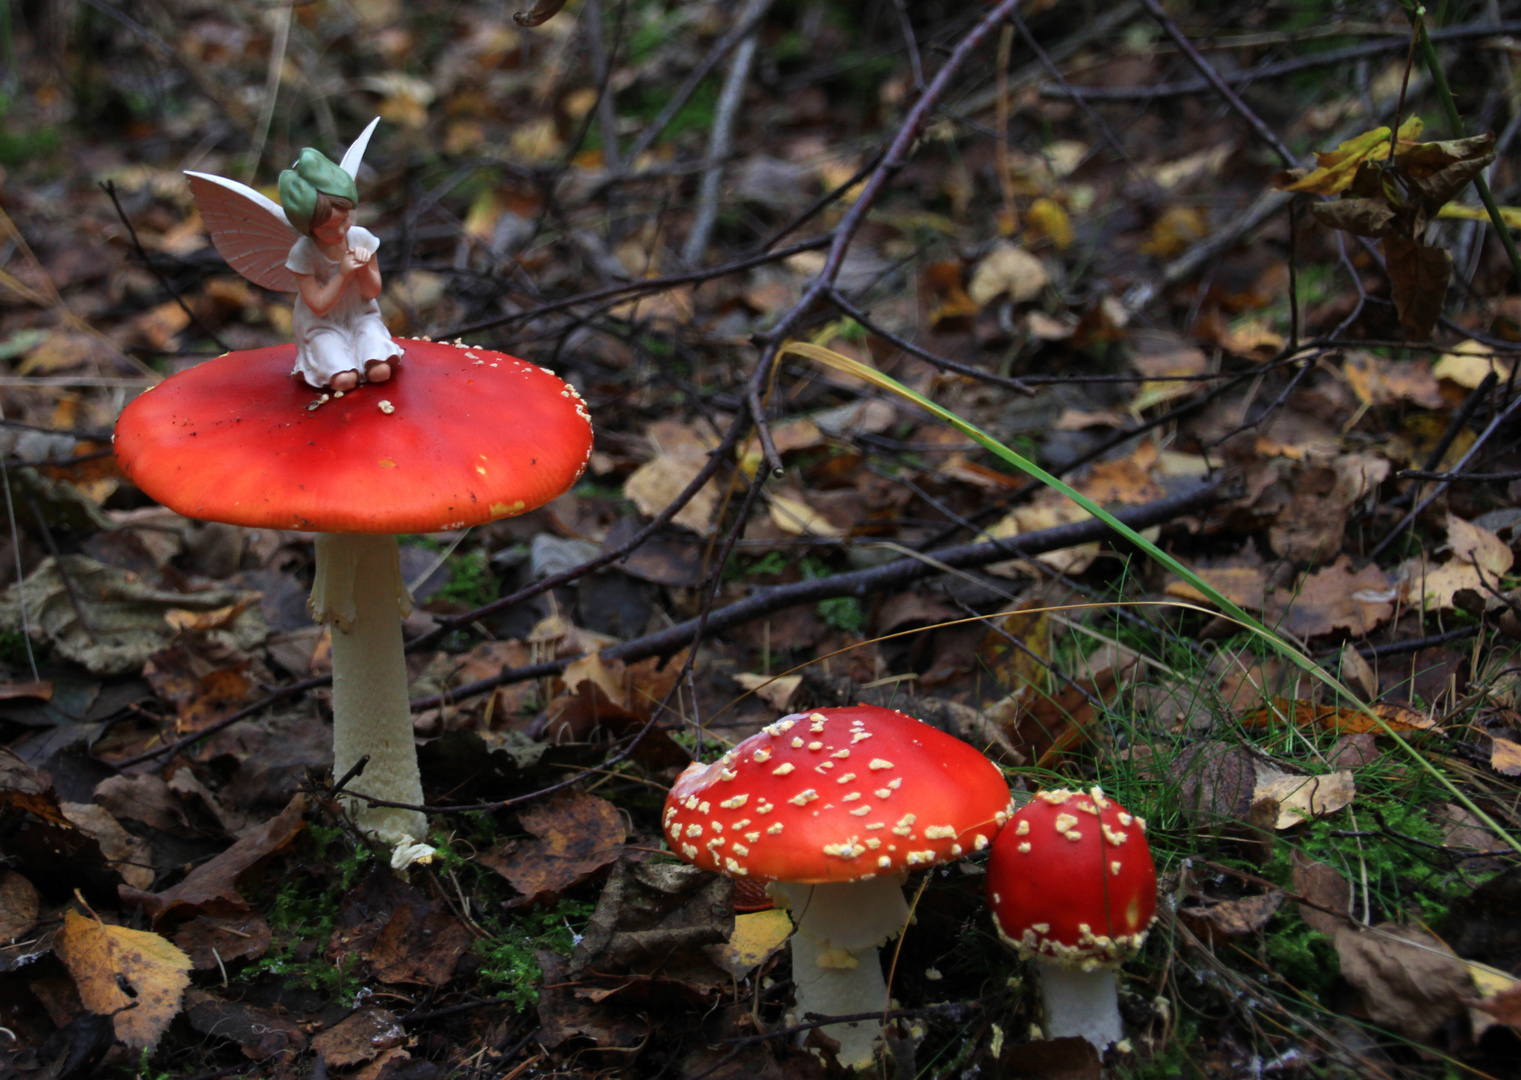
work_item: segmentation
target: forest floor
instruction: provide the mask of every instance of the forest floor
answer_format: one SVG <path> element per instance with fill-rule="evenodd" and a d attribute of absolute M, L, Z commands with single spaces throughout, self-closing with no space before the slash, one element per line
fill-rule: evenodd
<path fill-rule="evenodd" d="M 1022 801 L 1040 787 L 1097 785 L 1146 820 L 1162 886 L 1156 927 L 1118 977 L 1128 1038 L 1101 1059 L 1081 1040 L 1043 1040 L 1035 980 L 995 934 L 983 901 L 985 854 L 910 879 L 916 919 L 889 949 L 892 1000 L 881 1076 L 1514 1077 L 1521 1057 L 1521 446 L 1521 298 L 1512 261 L 1469 182 L 1482 166 L 1499 205 L 1521 204 L 1521 4 L 1456 0 L 1428 25 L 1437 80 L 1399 4 L 1078 2 L 583 0 L 519 26 L 513 0 L 73 3 L 0 5 L 0 446 L 7 497 L 0 566 L 0 1077 L 291 1077 L 822 1077 L 835 1072 L 823 1036 L 788 1020 L 791 969 L 778 912 L 734 911 L 728 880 L 684 867 L 664 847 L 659 812 L 674 777 L 789 712 L 870 701 L 914 714 L 987 752 Z M 411 693 L 434 860 L 399 870 L 341 811 L 332 777 L 330 637 L 308 616 L 313 534 L 193 521 L 149 500 L 116 467 L 110 433 L 123 407 L 149 386 L 223 352 L 289 341 L 291 301 L 239 278 L 212 248 L 181 171 L 211 171 L 266 188 L 306 144 L 337 154 L 375 114 L 382 118 L 359 177 L 360 221 L 380 236 L 384 318 L 396 337 L 464 340 L 551 368 L 586 399 L 596 444 L 577 486 L 541 509 L 467 530 L 401 537 Z M 1128 540 L 921 401 L 960 417 L 1142 530 Z M 1222 613 L 1221 597 L 1273 628 L 1264 636 Z"/>

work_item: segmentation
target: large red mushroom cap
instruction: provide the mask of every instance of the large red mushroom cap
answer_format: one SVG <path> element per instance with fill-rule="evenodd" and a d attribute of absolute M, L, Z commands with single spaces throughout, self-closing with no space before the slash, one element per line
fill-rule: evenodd
<path fill-rule="evenodd" d="M 852 881 L 897 874 L 987 847 L 1013 809 L 1006 783 L 997 768 L 970 745 L 900 712 L 864 704 L 795 714 L 777 720 L 709 765 L 692 764 L 672 786 L 662 820 L 671 849 L 693 864 L 731 876 L 813 884 Z"/>
<path fill-rule="evenodd" d="M 584 469 L 593 444 L 589 415 L 578 393 L 547 370 L 508 355 L 457 344 L 405 340 L 405 356 L 393 379 L 340 394 L 313 390 L 291 374 L 294 345 L 248 350 L 207 361 L 161 383 L 126 406 L 117 424 L 114 449 L 126 475 L 150 497 L 188 517 L 258 527 L 341 533 L 428 532 L 480 524 L 532 510 L 567 490 Z"/>
<path fill-rule="evenodd" d="M 1086 970 L 1115 966 L 1139 950 L 1155 917 L 1157 887 L 1155 869 L 1145 836 L 1145 823 L 1094 787 L 1087 792 L 1060 789 L 1044 790 L 1012 816 L 994 844 L 987 867 L 987 889 L 995 926 L 1002 938 L 1026 959 L 1033 957 Z"/>

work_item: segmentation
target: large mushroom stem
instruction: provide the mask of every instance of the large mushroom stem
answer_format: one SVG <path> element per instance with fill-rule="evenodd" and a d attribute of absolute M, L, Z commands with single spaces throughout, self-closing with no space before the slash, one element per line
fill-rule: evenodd
<path fill-rule="evenodd" d="M 319 534 L 316 540 L 316 571 L 310 605 L 313 618 L 332 626 L 334 777 L 343 777 L 363 755 L 370 758 L 361 776 L 350 781 L 345 790 L 418 806 L 423 800 L 408 698 L 401 620 L 411 610 L 411 598 L 400 575 L 398 543 L 392 535 Z M 422 854 L 412 849 L 426 836 L 426 816 L 418 811 L 373 806 L 360 799 L 344 800 L 361 831 L 409 855 L 402 864 Z"/>
<path fill-rule="evenodd" d="M 791 942 L 796 1015 L 800 1021 L 808 1012 L 828 1016 L 883 1011 L 887 1005 L 887 988 L 878 954 L 878 947 L 905 928 L 909 915 L 900 875 L 892 875 L 853 882 L 812 885 L 780 882 L 771 885 L 773 897 L 787 906 L 797 927 Z M 855 1021 L 825 1026 L 822 1031 L 841 1045 L 837 1058 L 844 1068 L 860 1070 L 871 1066 L 881 1025 L 874 1021 Z"/>
<path fill-rule="evenodd" d="M 1118 1007 L 1116 973 L 1111 967 L 1097 967 L 1090 971 L 1037 957 L 1036 961 L 1045 1012 L 1045 1026 L 1048 1038 L 1081 1037 L 1093 1044 L 1101 1054 L 1111 1045 L 1121 1040 L 1124 1034 Z"/>

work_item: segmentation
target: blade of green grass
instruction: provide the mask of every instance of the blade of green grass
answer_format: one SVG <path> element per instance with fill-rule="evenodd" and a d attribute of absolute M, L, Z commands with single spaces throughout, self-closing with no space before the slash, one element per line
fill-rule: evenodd
<path fill-rule="evenodd" d="M 1281 657 L 1350 700 L 1400 746 L 1407 755 L 1442 785 L 1455 800 L 1514 849 L 1521 853 L 1521 842 L 1511 836 L 1338 678 L 1237 605 L 1187 567 L 1081 493 L 972 424 L 879 371 L 824 346 L 792 340 L 781 348 L 781 355 L 792 353 L 855 377 L 903 398 L 950 424 L 994 454 L 1047 487 L 1055 489 L 1114 530 L 1208 598 L 1227 618 L 1264 640 Z"/>

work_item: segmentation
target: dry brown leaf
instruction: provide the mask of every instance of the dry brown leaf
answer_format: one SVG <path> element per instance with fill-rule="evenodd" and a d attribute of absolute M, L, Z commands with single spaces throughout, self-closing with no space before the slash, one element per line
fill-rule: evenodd
<path fill-rule="evenodd" d="M 656 456 L 641 466 L 625 481 L 623 492 L 646 516 L 653 517 L 665 510 L 699 473 L 707 462 L 707 453 L 718 444 L 698 429 L 673 420 L 661 420 L 650 426 L 645 434 L 656 449 Z M 718 486 L 710 480 L 697 493 L 674 517 L 674 523 L 705 536 L 711 531 L 712 518 L 720 497 Z"/>
<path fill-rule="evenodd" d="M 776 711 L 783 713 L 788 712 L 788 703 L 802 681 L 801 674 L 772 676 L 750 673 L 739 673 L 731 677 L 745 690 L 753 693 Z"/>
<path fill-rule="evenodd" d="M 1429 246 L 1415 239 L 1386 232 L 1382 242 L 1393 300 L 1407 339 L 1415 341 L 1428 340 L 1441 314 L 1453 268 L 1452 254 L 1445 249 Z"/>
<path fill-rule="evenodd" d="M 191 988 L 185 995 L 185 1009 L 187 1018 L 194 1029 L 208 1036 L 233 1040 L 239 1044 L 245 1056 L 257 1062 L 305 1050 L 307 1041 L 305 1035 L 296 1023 L 270 1010 L 256 1007 L 243 1002 L 227 1001 L 207 992 Z"/>
<path fill-rule="evenodd" d="M 249 904 L 238 892 L 238 880 L 252 868 L 288 847 L 305 826 L 302 817 L 307 805 L 307 796 L 298 793 L 278 816 L 245 833 L 237 842 L 212 860 L 197 867 L 178 884 L 159 893 L 149 893 L 123 886 L 119 890 L 124 902 L 142 907 L 156 926 L 168 913 L 183 911 L 187 914 L 230 915 L 248 910 Z"/>
<path fill-rule="evenodd" d="M 1343 374 L 1361 402 L 1369 406 L 1386 406 L 1406 402 L 1430 409 L 1439 409 L 1445 406 L 1436 376 L 1423 362 L 1394 361 L 1362 351 L 1351 351 L 1343 362 Z"/>
<path fill-rule="evenodd" d="M 1346 877 L 1329 864 L 1311 859 L 1297 849 L 1291 852 L 1292 884 L 1294 890 L 1302 899 L 1298 906 L 1301 919 L 1313 929 L 1328 936 L 1334 935 L 1337 930 L 1351 924 L 1349 914 L 1352 897 L 1351 885 Z"/>
<path fill-rule="evenodd" d="M 1027 533 L 1086 520 L 1092 516 L 1085 510 L 1053 489 L 1043 489 L 1029 504 L 1017 508 L 987 531 L 990 539 L 1008 539 Z M 1098 542 L 1092 542 L 1037 555 L 1036 561 L 1061 573 L 1079 574 L 1091 564 L 1101 550 Z M 990 572 L 1007 577 L 1040 576 L 1027 560 L 1006 560 L 986 567 Z"/>
<path fill-rule="evenodd" d="M 1272 728 L 1285 723 L 1298 727 L 1319 726 L 1327 730 L 1354 734 L 1367 732 L 1382 734 L 1387 729 L 1362 710 L 1322 705 L 1303 699 L 1272 697 L 1266 705 L 1242 716 L 1240 722 L 1244 728 Z M 1387 728 L 1397 732 L 1426 731 L 1435 728 L 1435 721 L 1428 715 L 1408 707 L 1390 703 L 1373 703 L 1370 710 L 1385 721 Z"/>
<path fill-rule="evenodd" d="M 1020 246 L 1008 241 L 999 241 L 975 268 L 966 294 L 977 308 L 985 307 L 1000 296 L 1007 295 L 1015 304 L 1035 299 L 1049 282 L 1050 278 L 1043 262 Z"/>
<path fill-rule="evenodd" d="M 97 1015 L 114 1015 L 113 1023 L 118 1039 L 132 1048 L 152 1048 L 179 1012 L 182 992 L 189 984 L 190 958 L 173 944 L 155 933 L 108 925 L 69 910 L 53 948 L 75 980 L 83 1004 Z M 127 994 L 118 981 L 123 979 L 134 993 Z"/>
<path fill-rule="evenodd" d="M 1375 1023 L 1418 1041 L 1428 1040 L 1450 1019 L 1463 1013 L 1467 1001 L 1475 997 L 1473 981 L 1464 963 L 1434 935 L 1418 927 L 1385 923 L 1366 931 L 1345 927 L 1337 931 L 1333 939 L 1340 959 L 1342 976 L 1361 992 L 1365 1009 Z"/>
<path fill-rule="evenodd" d="M 1281 831 L 1301 824 L 1309 818 L 1322 816 L 1338 811 L 1351 803 L 1355 796 L 1355 784 L 1351 770 L 1342 770 L 1317 776 L 1290 774 L 1258 763 L 1256 785 L 1253 792 L 1253 802 L 1265 799 L 1275 799 L 1279 805 L 1279 813 L 1274 826 Z"/>
<path fill-rule="evenodd" d="M 267 922 L 255 912 L 221 918 L 200 915 L 182 924 L 173 935 L 174 942 L 190 956 L 196 970 L 214 972 L 235 959 L 254 959 L 264 955 L 271 943 L 271 930 Z"/>
<path fill-rule="evenodd" d="M 1409 599 L 1427 610 L 1452 609 L 1457 591 L 1471 588 L 1483 596 L 1489 595 L 1489 587 L 1498 589 L 1500 576 L 1509 571 L 1514 561 L 1509 546 L 1492 532 L 1449 513 L 1447 517 L 1448 541 L 1452 556 L 1439 567 L 1431 570 L 1419 556 L 1406 561 L 1400 569 L 1410 580 Z"/>
<path fill-rule="evenodd" d="M 1075 489 L 1101 505 L 1113 504 L 1140 505 L 1160 499 L 1167 493 L 1150 475 L 1149 468 L 1133 455 L 1122 459 L 1097 463 L 1090 468 L 1082 479 L 1073 484 Z M 1154 463 L 1157 456 L 1154 447 L 1148 443 L 1143 445 L 1150 448 L 1150 457 Z"/>
<path fill-rule="evenodd" d="M 83 833 L 96 841 L 110 866 L 133 889 L 144 889 L 152 885 L 155 876 L 151 864 L 151 856 L 147 843 L 129 833 L 103 808 L 92 803 L 65 803 L 59 804 L 63 814 Z"/>
<path fill-rule="evenodd" d="M 406 1034 L 394 1014 L 378 1007 L 368 1007 L 351 1014 L 332 1027 L 312 1039 L 312 1049 L 331 1067 L 343 1068 L 371 1060 L 380 1054 L 405 1042 Z"/>
<path fill-rule="evenodd" d="M 519 816 L 521 826 L 536 839 L 512 842 L 479 860 L 503 876 L 524 897 L 512 902 L 513 906 L 552 900 L 558 893 L 584 880 L 619 857 L 626 830 L 617 808 L 604 799 L 577 792 L 537 804 Z"/>
<path fill-rule="evenodd" d="M 40 902 L 39 894 L 31 883 L 19 873 L 7 869 L 0 871 L 0 944 L 7 944 L 26 934 L 36 925 Z"/>
<path fill-rule="evenodd" d="M 1266 597 L 1269 587 L 1264 569 L 1260 567 L 1233 567 L 1229 568 L 1200 568 L 1194 570 L 1195 574 L 1231 602 L 1248 611 L 1262 611 L 1266 605 Z M 1202 604 L 1213 603 L 1205 595 L 1189 583 L 1181 580 L 1172 580 L 1165 586 L 1165 593 L 1170 596 Z"/>
<path fill-rule="evenodd" d="M 1354 573 L 1350 558 L 1341 555 L 1333 564 L 1305 577 L 1294 595 L 1285 600 L 1275 600 L 1272 621 L 1296 637 L 1310 637 L 1346 629 L 1358 637 L 1366 634 L 1393 615 L 1393 602 L 1398 593 L 1391 585 L 1384 571 L 1372 564 Z"/>
<path fill-rule="evenodd" d="M 1479 1002 L 1476 1007 L 1481 1011 L 1499 1021 L 1521 1032 L 1521 982 L 1513 982 L 1509 988 Z"/>
<path fill-rule="evenodd" d="M 1370 664 L 1349 641 L 1344 646 L 1340 657 L 1341 679 L 1364 698 L 1370 700 L 1378 696 L 1379 686 L 1377 677 Z"/>
<path fill-rule="evenodd" d="M 445 908 L 425 904 L 416 908 L 406 902 L 398 905 L 363 955 L 379 981 L 395 984 L 417 984 L 438 988 L 450 981 L 460 958 L 468 949 L 473 939 L 469 930 L 461 920 Z"/>
<path fill-rule="evenodd" d="M 1274 891 L 1262 895 L 1222 901 L 1206 905 L 1179 908 L 1178 915 L 1201 940 L 1213 944 L 1225 939 L 1245 937 L 1261 931 L 1285 900 L 1285 893 Z"/>

